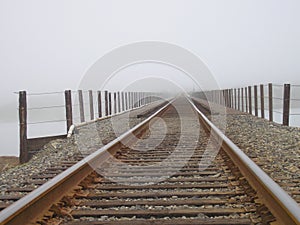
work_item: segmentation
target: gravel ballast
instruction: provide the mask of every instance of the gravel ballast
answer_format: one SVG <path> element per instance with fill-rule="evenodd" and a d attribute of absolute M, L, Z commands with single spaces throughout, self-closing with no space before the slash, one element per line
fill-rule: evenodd
<path fill-rule="evenodd" d="M 109 117 L 101 119 L 95 123 L 89 124 L 75 129 L 75 134 L 70 138 L 53 140 L 47 144 L 28 162 L 9 169 L 0 173 L 0 193 L 3 195 L 7 194 L 7 190 L 11 188 L 28 187 L 36 188 L 37 186 L 30 184 L 31 177 L 41 174 L 48 169 L 56 165 L 63 161 L 78 161 L 78 158 L 82 157 L 82 153 L 88 153 L 96 150 L 105 144 L 113 140 L 119 134 L 126 131 L 128 127 L 132 127 L 146 118 L 143 117 L 137 118 L 138 115 L 146 113 L 163 102 L 158 101 L 133 110 L 129 112 L 125 112 L 112 117 L 113 119 Z M 124 121 L 128 121 L 128 126 L 124 126 Z M 96 137 L 96 140 L 91 141 L 90 137 Z M 82 144 L 86 147 L 83 149 Z M 80 134 L 80 140 L 78 137 Z M 87 150 L 88 148 L 88 152 L 84 152 Z"/>
<path fill-rule="evenodd" d="M 239 147 L 254 161 L 274 180 L 300 204 L 300 128 L 290 127 L 285 126 L 246 114 L 231 114 L 227 116 L 227 123 L 226 136 L 228 137 Z"/>

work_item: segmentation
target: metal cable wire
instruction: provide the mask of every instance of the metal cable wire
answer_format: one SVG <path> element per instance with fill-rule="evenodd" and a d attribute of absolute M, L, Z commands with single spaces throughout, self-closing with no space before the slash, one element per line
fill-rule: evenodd
<path fill-rule="evenodd" d="M 27 109 L 29 110 L 37 110 L 44 109 L 59 108 L 63 108 L 66 106 L 64 105 L 55 105 L 51 106 L 47 106 L 39 107 L 33 107 Z"/>
<path fill-rule="evenodd" d="M 273 87 L 283 87 L 283 84 L 272 84 Z"/>
<path fill-rule="evenodd" d="M 51 92 L 37 93 L 27 93 L 28 96 L 33 96 L 48 95 L 61 94 L 65 93 L 62 91 L 60 92 Z"/>
<path fill-rule="evenodd" d="M 283 100 L 283 98 L 276 97 L 272 97 L 274 98 L 272 99 Z"/>
<path fill-rule="evenodd" d="M 31 125 L 35 124 L 50 123 L 64 122 L 67 120 L 50 120 L 48 121 L 41 121 L 33 122 L 29 122 L 26 124 L 31 124 Z"/>

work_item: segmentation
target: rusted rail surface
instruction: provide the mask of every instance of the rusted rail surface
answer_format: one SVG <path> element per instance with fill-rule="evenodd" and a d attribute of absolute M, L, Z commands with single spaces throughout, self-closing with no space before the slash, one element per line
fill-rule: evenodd
<path fill-rule="evenodd" d="M 123 135 L 84 159 L 6 209 L 0 213 L 1 224 L 22 224 L 38 219 L 46 219 L 41 217 L 51 206 L 52 212 L 47 222 L 54 222 L 57 216 L 66 224 L 254 224 L 260 221 L 277 221 L 283 224 L 299 224 L 299 206 L 277 185 L 215 127 L 196 107 L 191 101 L 182 99 L 173 103 L 188 111 L 183 115 L 179 115 L 190 123 L 189 129 L 183 132 L 176 110 L 169 104 L 163 107 L 156 113 Z M 203 125 L 212 132 L 216 140 L 224 139 L 222 149 L 206 170 L 199 170 L 199 161 L 208 156 L 205 151 L 207 136 L 203 130 L 198 130 L 200 134 L 196 147 L 189 142 L 196 133 L 199 125 L 188 119 L 197 112 Z M 163 116 L 165 122 L 168 129 L 164 140 L 152 130 L 149 134 L 149 122 L 157 116 Z M 115 155 L 118 160 L 133 166 L 145 166 L 140 169 L 135 167 L 131 169 L 123 165 L 113 170 L 107 170 L 111 164 L 111 155 Z M 169 157 L 173 152 L 177 153 L 172 159 L 168 167 L 162 165 L 151 167 L 152 164 L 160 162 Z M 176 152 L 179 133 L 184 136 L 184 148 Z M 70 209 L 70 213 L 61 213 L 61 209 L 57 211 L 53 209 L 53 204 Z M 143 137 L 136 142 L 132 142 L 132 134 Z M 188 148 L 195 148 L 193 154 L 189 154 Z M 268 206 L 275 218 L 263 206 Z M 162 174 L 168 175 L 163 180 L 159 180 Z M 63 204 L 57 202 L 64 197 Z M 85 218 L 95 218 L 92 222 Z M 115 178 L 120 184 L 112 182 Z M 94 172 L 93 167 L 97 169 L 98 174 Z M 158 126 L 156 131 L 164 128 Z M 129 142 L 131 147 L 125 147 Z"/>

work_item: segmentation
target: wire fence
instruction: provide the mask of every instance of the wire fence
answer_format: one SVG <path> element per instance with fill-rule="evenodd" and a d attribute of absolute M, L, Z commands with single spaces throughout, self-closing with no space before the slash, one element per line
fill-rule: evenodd
<path fill-rule="evenodd" d="M 206 100 L 213 102 L 244 112 L 288 126 L 300 127 L 300 85 L 282 84 L 263 84 L 244 87 L 220 90 L 206 91 L 204 92 Z"/>
<path fill-rule="evenodd" d="M 77 91 L 66 91 L 54 92 L 32 93 L 21 92 L 26 96 L 22 100 L 23 110 L 26 110 L 26 116 L 25 121 L 26 125 L 37 125 L 41 124 L 45 127 L 37 126 L 27 126 L 29 135 L 33 137 L 41 136 L 41 132 L 45 135 L 51 135 L 59 133 L 66 133 L 69 128 L 67 121 L 71 119 L 71 124 L 79 123 L 103 117 L 112 115 L 147 104 L 155 100 L 159 93 L 149 92 L 110 92 L 106 91 L 81 90 Z M 53 123 L 57 127 L 53 130 L 50 126 L 44 126 L 45 124 L 49 125 Z M 70 97 L 70 101 L 68 104 L 65 98 Z M 15 92 L 15 94 L 21 95 L 20 92 Z M 20 107 L 18 109 L 20 112 Z M 69 108 L 69 113 L 67 108 Z"/>
<path fill-rule="evenodd" d="M 42 146 L 45 142 L 57 137 L 65 136 L 72 124 L 76 124 L 114 115 L 119 113 L 137 108 L 155 101 L 161 98 L 161 93 L 147 92 L 112 92 L 104 91 L 82 90 L 75 91 L 68 90 L 60 92 L 28 93 L 24 91 L 16 92 L 19 96 L 19 109 L 20 149 L 20 162 L 26 162 L 30 159 L 30 152 L 34 151 L 34 149 Z"/>

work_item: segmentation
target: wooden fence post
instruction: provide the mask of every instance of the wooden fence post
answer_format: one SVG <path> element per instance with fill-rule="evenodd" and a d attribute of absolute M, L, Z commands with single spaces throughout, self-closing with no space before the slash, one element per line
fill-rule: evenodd
<path fill-rule="evenodd" d="M 241 88 L 241 101 L 242 107 L 241 108 L 243 113 L 244 111 L 244 88 Z"/>
<path fill-rule="evenodd" d="M 118 112 L 121 112 L 121 103 L 120 92 L 117 92 L 118 98 Z"/>
<path fill-rule="evenodd" d="M 255 116 L 258 116 L 258 96 L 257 85 L 254 85 L 254 104 Z"/>
<path fill-rule="evenodd" d="M 232 89 L 230 89 L 231 99 L 231 108 L 234 108 L 234 90 Z"/>
<path fill-rule="evenodd" d="M 251 90 L 251 86 L 248 86 L 248 91 L 249 105 L 249 114 L 252 114 L 252 97 Z"/>
<path fill-rule="evenodd" d="M 227 107 L 230 107 L 230 93 L 229 89 L 226 89 L 226 95 L 227 103 Z"/>
<path fill-rule="evenodd" d="M 223 90 L 220 90 L 219 92 L 220 104 L 223 105 Z"/>
<path fill-rule="evenodd" d="M 108 92 L 106 89 L 104 93 L 105 93 L 105 116 L 108 116 L 109 114 L 109 110 L 108 103 L 109 105 L 108 98 Z"/>
<path fill-rule="evenodd" d="M 137 92 L 134 92 L 133 98 L 134 96 L 133 101 L 133 108 L 136 108 L 137 98 Z"/>
<path fill-rule="evenodd" d="M 224 96 L 223 94 L 224 97 L 224 103 L 225 107 L 228 107 L 228 103 L 227 94 L 227 90 L 226 89 L 224 90 L 223 91 Z"/>
<path fill-rule="evenodd" d="M 235 87 L 234 90 L 234 109 L 237 109 L 237 92 Z"/>
<path fill-rule="evenodd" d="M 238 88 L 238 108 L 237 108 L 240 112 L 240 88 Z"/>
<path fill-rule="evenodd" d="M 224 91 L 224 94 L 225 106 L 228 107 L 228 92 L 226 88 Z"/>
<path fill-rule="evenodd" d="M 28 161 L 29 159 L 27 144 L 27 106 L 26 91 L 20 91 L 19 94 L 19 124 L 20 150 L 19 159 L 20 163 L 24 163 Z"/>
<path fill-rule="evenodd" d="M 273 90 L 272 83 L 269 83 L 268 86 L 268 91 L 269 95 L 268 93 L 269 97 L 268 95 L 269 101 L 269 121 L 273 121 Z"/>
<path fill-rule="evenodd" d="M 114 114 L 118 113 L 117 112 L 117 105 L 116 98 L 117 100 L 116 96 L 116 92 L 113 93 L 114 101 Z"/>
<path fill-rule="evenodd" d="M 112 113 L 112 96 L 111 98 L 112 93 L 110 91 L 109 93 L 109 115 L 113 114 Z"/>
<path fill-rule="evenodd" d="M 246 107 L 246 111 L 248 114 L 248 96 L 247 87 L 245 87 L 245 107 L 246 105 L 245 109 Z"/>
<path fill-rule="evenodd" d="M 81 122 L 85 122 L 84 108 L 83 99 L 83 95 L 82 90 L 78 90 L 79 107 L 80 115 L 80 120 Z"/>
<path fill-rule="evenodd" d="M 122 90 L 121 94 L 122 104 L 122 111 L 125 111 L 124 96 L 124 92 Z"/>
<path fill-rule="evenodd" d="M 65 90 L 65 103 L 66 115 L 67 131 L 68 133 L 69 129 L 73 123 L 72 112 L 72 101 L 71 90 Z"/>
<path fill-rule="evenodd" d="M 265 107 L 264 104 L 264 86 L 262 83 L 260 86 L 260 95 L 261 109 L 261 118 L 265 118 L 264 107 Z"/>
<path fill-rule="evenodd" d="M 131 96 L 131 100 L 130 98 L 131 104 L 131 109 L 135 108 L 134 107 L 134 92 L 130 92 Z"/>
<path fill-rule="evenodd" d="M 93 94 L 92 90 L 89 90 L 89 96 L 90 110 L 90 119 L 93 120 L 94 120 L 94 111 L 93 98 Z"/>
<path fill-rule="evenodd" d="M 102 116 L 102 104 L 101 95 L 101 91 L 97 91 L 98 97 L 98 118 L 101 118 Z"/>
<path fill-rule="evenodd" d="M 229 89 L 225 90 L 227 91 L 227 107 L 230 107 L 230 90 Z"/>
<path fill-rule="evenodd" d="M 290 106 L 290 84 L 284 84 L 284 90 L 283 107 L 283 125 L 289 126 L 289 122 Z"/>
<path fill-rule="evenodd" d="M 125 109 L 127 112 L 128 108 L 128 104 L 129 106 L 128 101 L 128 92 L 125 92 Z"/>
<path fill-rule="evenodd" d="M 222 96 L 221 96 L 223 99 L 224 106 L 226 107 L 226 99 L 225 90 L 222 90 L 221 93 Z"/>

